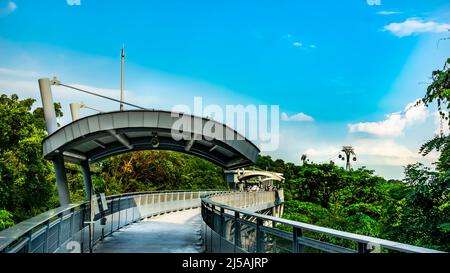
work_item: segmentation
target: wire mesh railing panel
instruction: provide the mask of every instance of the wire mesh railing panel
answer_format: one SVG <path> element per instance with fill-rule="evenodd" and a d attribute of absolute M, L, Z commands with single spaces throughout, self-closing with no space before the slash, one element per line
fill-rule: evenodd
<path fill-rule="evenodd" d="M 55 252 L 84 252 L 90 250 L 90 228 L 91 222 L 90 205 L 87 201 L 83 203 L 72 204 L 46 212 L 0 232 L 0 252 L 32 252 L 36 253 Z M 94 215 L 92 241 L 97 242 L 128 224 L 156 215 L 200 206 L 200 195 L 218 191 L 213 190 L 209 191 L 201 191 L 151 192 L 124 194 L 107 197 L 107 208 L 103 211 L 103 206 L 99 206 L 100 212 Z M 100 202 L 100 198 L 96 201 Z"/>
<path fill-rule="evenodd" d="M 314 252 L 348 253 L 391 252 L 439 253 L 439 251 L 362 235 L 332 229 L 284 219 L 256 212 L 257 211 L 268 213 L 278 213 L 284 199 L 282 191 L 280 192 L 259 192 L 251 193 L 245 192 L 217 193 L 202 197 L 202 216 L 208 227 L 224 240 L 234 243 L 235 252 L 240 251 L 248 252 L 285 253 Z M 228 226 L 228 222 L 233 223 Z"/>

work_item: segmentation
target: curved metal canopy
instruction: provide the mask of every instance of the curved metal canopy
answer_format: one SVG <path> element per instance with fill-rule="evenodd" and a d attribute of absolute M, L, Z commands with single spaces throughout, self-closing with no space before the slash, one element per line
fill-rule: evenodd
<path fill-rule="evenodd" d="M 272 180 L 280 181 L 284 181 L 284 178 L 282 173 L 271 172 L 267 171 L 251 170 L 245 170 L 242 174 L 238 175 L 238 179 L 240 180 L 244 180 L 249 179 L 253 177 L 259 177 L 268 178 Z"/>
<path fill-rule="evenodd" d="M 129 110 L 96 114 L 72 122 L 62 127 L 44 139 L 43 144 L 44 158 L 51 159 L 62 154 L 65 160 L 79 164 L 84 161 L 95 162 L 110 156 L 130 151 L 150 149 L 171 150 L 192 154 L 206 159 L 228 169 L 240 168 L 255 163 L 260 150 L 254 144 L 226 125 L 208 119 L 186 114 L 157 110 Z M 173 128 L 181 116 L 193 124 L 192 128 L 188 127 L 174 133 Z M 155 135 L 160 143 L 157 147 L 151 142 Z M 204 133 L 205 125 L 212 129 L 212 133 Z M 181 139 L 181 135 L 186 137 Z"/>
<path fill-rule="evenodd" d="M 226 170 L 224 171 L 225 175 L 234 175 L 236 179 L 233 180 L 241 181 L 249 179 L 255 177 L 261 177 L 263 181 L 264 180 L 284 181 L 285 179 L 282 173 L 273 172 L 260 170 Z"/>

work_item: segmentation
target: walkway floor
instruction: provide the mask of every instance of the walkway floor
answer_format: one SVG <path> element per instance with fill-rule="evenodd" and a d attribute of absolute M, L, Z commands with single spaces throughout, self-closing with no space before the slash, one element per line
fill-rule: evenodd
<path fill-rule="evenodd" d="M 202 222 L 199 208 L 189 210 L 166 214 L 147 219 L 123 228 L 105 239 L 103 242 L 99 242 L 94 248 L 94 252 L 101 253 L 197 253 L 203 251 L 201 238 Z"/>

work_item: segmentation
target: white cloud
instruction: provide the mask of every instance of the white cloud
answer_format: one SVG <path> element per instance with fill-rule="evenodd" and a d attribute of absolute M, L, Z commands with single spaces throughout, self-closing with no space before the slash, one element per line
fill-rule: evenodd
<path fill-rule="evenodd" d="M 313 44 L 309 46 L 311 47 L 309 48 L 314 48 L 312 49 L 317 48 L 317 46 Z"/>
<path fill-rule="evenodd" d="M 302 112 L 289 116 L 284 112 L 282 112 L 281 117 L 282 120 L 285 121 L 296 121 L 301 122 L 305 121 L 310 122 L 315 120 L 310 116 L 307 115 Z"/>
<path fill-rule="evenodd" d="M 349 129 L 349 133 L 362 132 L 374 135 L 380 137 L 394 137 L 402 135 L 406 127 L 415 124 L 419 124 L 424 122 L 428 116 L 428 112 L 426 108 L 423 104 L 419 104 L 418 106 L 414 106 L 415 103 L 409 103 L 405 108 L 403 112 L 397 113 L 393 113 L 386 115 L 386 119 L 382 121 L 374 122 L 362 122 L 354 124 L 348 124 Z"/>
<path fill-rule="evenodd" d="M 425 33 L 429 32 L 436 33 L 447 32 L 450 28 L 450 24 L 443 23 L 439 23 L 432 21 L 425 22 L 421 20 L 413 18 L 410 18 L 400 23 L 392 23 L 384 27 L 384 31 L 390 31 L 394 35 L 398 37 L 402 37 L 409 36 L 415 33 Z"/>
<path fill-rule="evenodd" d="M 368 161 L 368 163 L 376 165 L 399 166 L 404 166 L 408 164 L 412 164 L 417 162 L 428 163 L 435 161 L 438 158 L 436 153 L 431 153 L 426 157 L 424 157 L 418 153 L 418 151 L 413 151 L 407 147 L 393 140 L 381 139 L 360 139 L 355 142 L 354 148 L 357 155 L 361 155 L 364 160 Z"/>
<path fill-rule="evenodd" d="M 11 69 L 3 67 L 0 67 L 0 76 L 4 76 L 21 77 L 39 77 L 39 75 L 37 72 L 31 71 L 19 70 Z"/>
<path fill-rule="evenodd" d="M 77 5 L 77 6 L 81 5 L 81 0 L 66 0 L 66 3 L 70 6 L 72 6 Z"/>
<path fill-rule="evenodd" d="M 0 15 L 7 15 L 13 12 L 17 9 L 17 6 L 15 2 L 11 1 L 9 1 L 5 7 L 0 8 Z"/>
<path fill-rule="evenodd" d="M 315 157 L 320 157 L 331 158 L 337 156 L 340 150 L 341 150 L 339 147 L 335 146 L 322 146 L 324 147 L 314 148 L 310 148 L 306 149 L 304 153 L 308 156 Z"/>
<path fill-rule="evenodd" d="M 356 153 L 363 155 L 378 156 L 394 158 L 412 159 L 416 160 L 416 159 L 420 158 L 420 154 L 413 152 L 405 146 L 397 143 L 393 140 L 385 139 L 361 139 L 357 140 L 354 146 L 355 152 Z"/>
<path fill-rule="evenodd" d="M 294 41 L 293 46 L 297 47 L 301 47 L 303 44 L 299 42 L 295 42 Z"/>
<path fill-rule="evenodd" d="M 357 162 L 353 164 L 361 163 L 369 167 L 374 165 L 383 166 L 403 166 L 425 160 L 432 160 L 436 158 L 435 154 L 431 154 L 426 158 L 422 157 L 419 153 L 413 151 L 407 147 L 390 139 L 358 139 L 351 142 L 357 157 Z M 324 145 L 320 147 L 306 149 L 304 153 L 313 161 L 318 160 L 324 162 L 331 160 L 335 161 L 336 163 L 340 162 L 337 156 L 342 148 L 336 145 Z"/>
<path fill-rule="evenodd" d="M 377 6 L 381 5 L 381 0 L 366 0 L 366 3 L 370 6 Z"/>
<path fill-rule="evenodd" d="M 377 14 L 382 15 L 389 15 L 400 14 L 403 12 L 393 11 L 381 11 L 377 12 Z"/>

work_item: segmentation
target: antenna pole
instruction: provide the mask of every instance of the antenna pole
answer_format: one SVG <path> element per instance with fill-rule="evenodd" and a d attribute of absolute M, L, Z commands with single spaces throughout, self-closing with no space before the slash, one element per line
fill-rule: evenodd
<path fill-rule="evenodd" d="M 122 47 L 121 58 L 121 85 L 120 102 L 120 111 L 123 111 L 123 107 L 124 89 L 124 62 L 125 56 L 124 47 Z"/>

